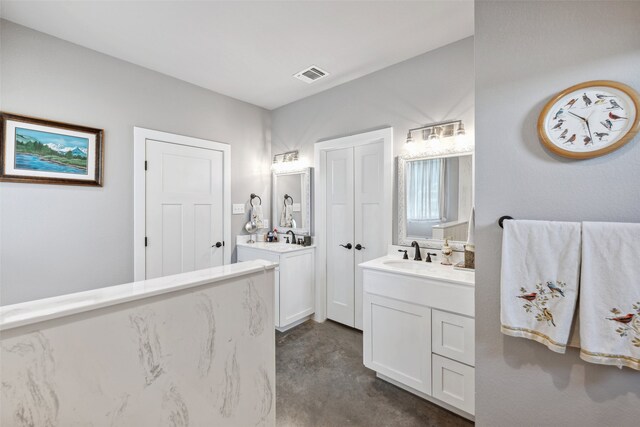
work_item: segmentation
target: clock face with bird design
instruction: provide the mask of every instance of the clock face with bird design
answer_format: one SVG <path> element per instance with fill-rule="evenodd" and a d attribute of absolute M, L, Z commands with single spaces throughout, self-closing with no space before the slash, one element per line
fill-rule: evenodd
<path fill-rule="evenodd" d="M 547 103 L 540 115 L 538 122 L 538 133 L 544 145 L 554 153 L 567 157 L 579 159 L 590 158 L 606 154 L 617 149 L 634 138 L 640 129 L 640 119 L 638 112 L 640 105 L 640 97 L 634 89 L 621 83 L 610 81 L 590 81 L 573 86 L 561 92 Z"/>

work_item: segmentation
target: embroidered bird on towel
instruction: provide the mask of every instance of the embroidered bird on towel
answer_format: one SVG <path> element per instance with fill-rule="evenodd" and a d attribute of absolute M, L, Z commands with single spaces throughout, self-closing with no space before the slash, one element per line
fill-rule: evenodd
<path fill-rule="evenodd" d="M 546 308 L 543 309 L 543 314 L 546 320 L 552 323 L 552 324 L 555 328 L 556 324 L 554 322 L 553 316 L 551 312 Z"/>
<path fill-rule="evenodd" d="M 532 301 L 536 299 L 537 293 L 533 292 L 533 293 L 521 295 L 516 297 L 524 299 L 528 301 Z"/>
<path fill-rule="evenodd" d="M 558 293 L 563 297 L 565 296 L 563 291 L 555 284 L 552 282 L 547 282 L 547 286 L 551 291 L 553 293 Z"/>
<path fill-rule="evenodd" d="M 635 315 L 631 313 L 628 314 L 623 316 L 620 316 L 606 319 L 611 320 L 621 323 L 626 324 L 630 323 Z"/>

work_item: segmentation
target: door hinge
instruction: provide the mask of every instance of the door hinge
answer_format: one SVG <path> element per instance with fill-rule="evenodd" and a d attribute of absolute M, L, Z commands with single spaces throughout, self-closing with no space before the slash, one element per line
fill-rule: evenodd
<path fill-rule="evenodd" d="M 145 159 L 144 166 L 144 167 L 145 172 L 148 168 L 148 163 Z"/>
<path fill-rule="evenodd" d="M 146 236 L 144 242 L 145 247 L 149 246 L 148 245 L 148 239 Z"/>

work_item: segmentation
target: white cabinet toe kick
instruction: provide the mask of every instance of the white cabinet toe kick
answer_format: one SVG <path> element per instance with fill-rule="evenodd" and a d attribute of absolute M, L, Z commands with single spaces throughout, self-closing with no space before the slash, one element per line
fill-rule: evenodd
<path fill-rule="evenodd" d="M 472 283 L 445 281 L 422 275 L 402 274 L 377 268 L 368 268 L 366 263 L 360 266 L 363 270 L 363 310 L 364 316 L 363 333 L 363 353 L 365 366 L 375 371 L 378 377 L 473 421 L 475 409 L 475 352 L 474 287 Z"/>

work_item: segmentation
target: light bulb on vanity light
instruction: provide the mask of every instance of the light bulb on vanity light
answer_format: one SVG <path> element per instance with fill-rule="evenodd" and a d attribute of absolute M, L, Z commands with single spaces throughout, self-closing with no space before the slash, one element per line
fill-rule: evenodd
<path fill-rule="evenodd" d="M 407 137 L 405 143 L 408 144 L 413 143 L 414 141 L 413 137 L 412 139 L 411 131 L 410 130 L 407 134 Z"/>
<path fill-rule="evenodd" d="M 431 128 L 431 132 L 428 137 L 428 140 L 431 141 L 439 140 L 440 138 L 440 128 L 438 127 L 433 127 L 435 128 Z"/>

